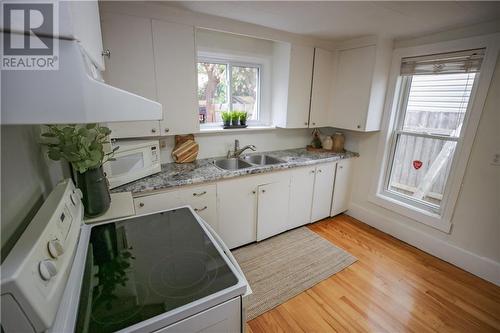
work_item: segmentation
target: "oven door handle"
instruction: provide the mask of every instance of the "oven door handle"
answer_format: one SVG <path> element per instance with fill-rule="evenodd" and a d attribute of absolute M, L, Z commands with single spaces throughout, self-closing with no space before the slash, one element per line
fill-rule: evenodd
<path fill-rule="evenodd" d="M 253 293 L 249 283 L 248 282 L 241 268 L 234 257 L 229 249 L 218 234 L 215 231 L 207 222 L 202 219 L 201 220 L 204 225 L 210 233 L 215 239 L 218 244 L 222 249 L 227 256 L 228 258 L 235 267 L 245 281 L 247 285 L 247 289 L 244 295 L 243 294 L 243 298 L 245 298 Z"/>

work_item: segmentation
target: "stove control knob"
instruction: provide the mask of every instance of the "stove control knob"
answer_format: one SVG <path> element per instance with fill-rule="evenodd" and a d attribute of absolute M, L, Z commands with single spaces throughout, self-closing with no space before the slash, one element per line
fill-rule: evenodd
<path fill-rule="evenodd" d="M 52 239 L 54 240 L 50 240 L 47 245 L 50 255 L 54 258 L 56 258 L 60 256 L 64 253 L 64 249 L 63 245 L 61 241 L 57 239 Z"/>
<path fill-rule="evenodd" d="M 48 259 L 40 261 L 39 266 L 39 273 L 41 277 L 44 281 L 48 281 L 49 280 L 57 274 L 57 269 L 54 261 L 50 259 Z"/>
<path fill-rule="evenodd" d="M 79 202 L 82 197 L 81 192 L 79 189 L 77 189 L 70 194 L 70 198 L 73 205 L 76 206 L 78 202 Z"/>

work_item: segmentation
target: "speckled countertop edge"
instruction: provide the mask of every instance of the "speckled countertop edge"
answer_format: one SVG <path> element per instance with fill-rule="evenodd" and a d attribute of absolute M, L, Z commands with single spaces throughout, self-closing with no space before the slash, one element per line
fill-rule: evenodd
<path fill-rule="evenodd" d="M 223 170 L 214 165 L 213 162 L 224 157 L 208 158 L 198 160 L 192 163 L 181 164 L 171 163 L 162 164 L 162 170 L 158 173 L 115 188 L 110 191 L 114 193 L 121 192 L 131 192 L 135 196 L 143 195 L 148 192 L 169 189 L 182 186 L 213 182 L 218 180 L 238 177 L 306 166 L 322 163 L 333 162 L 341 159 L 358 157 L 359 154 L 347 151 L 343 153 L 317 152 L 308 151 L 304 148 L 293 149 L 254 153 L 247 155 L 264 154 L 283 160 L 285 162 L 279 164 L 260 166 L 254 166 L 247 168 L 233 171 Z"/>

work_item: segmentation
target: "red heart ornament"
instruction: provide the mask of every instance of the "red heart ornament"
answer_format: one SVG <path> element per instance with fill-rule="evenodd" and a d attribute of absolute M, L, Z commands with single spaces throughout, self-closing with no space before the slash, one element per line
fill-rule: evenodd
<path fill-rule="evenodd" d="M 417 170 L 421 168 L 423 164 L 423 162 L 419 160 L 414 160 L 413 163 L 413 167 Z"/>

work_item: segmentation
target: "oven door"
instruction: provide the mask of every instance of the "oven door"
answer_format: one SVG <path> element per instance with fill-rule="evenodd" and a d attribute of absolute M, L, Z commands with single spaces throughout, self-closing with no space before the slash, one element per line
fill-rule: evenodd
<path fill-rule="evenodd" d="M 158 148 L 157 146 L 148 146 L 115 153 L 114 160 L 106 162 L 103 167 L 110 184 L 111 189 L 133 181 L 153 174 L 161 171 L 161 167 L 160 162 Z"/>

